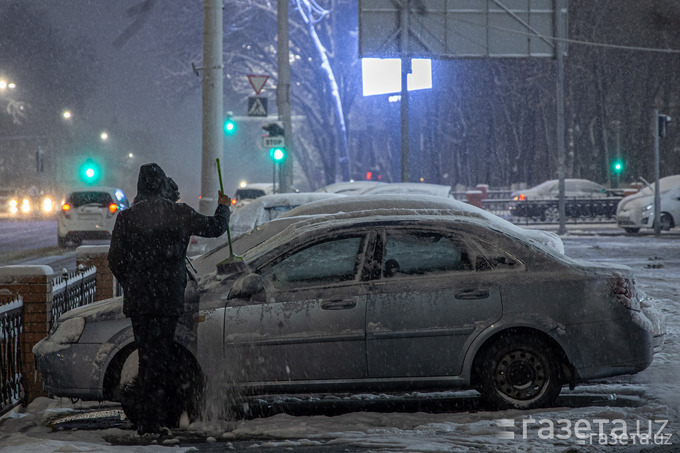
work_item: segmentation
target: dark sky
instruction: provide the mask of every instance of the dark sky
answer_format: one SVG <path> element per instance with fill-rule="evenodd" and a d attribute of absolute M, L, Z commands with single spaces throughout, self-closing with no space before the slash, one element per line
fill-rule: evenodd
<path fill-rule="evenodd" d="M 163 153 L 153 152 L 143 160 L 157 162 L 179 183 L 183 200 L 196 207 L 200 188 L 201 136 L 200 88 L 182 102 L 169 107 L 163 100 L 173 88 L 160 83 L 163 67 L 161 57 L 150 53 L 148 40 L 161 40 L 161 15 L 155 10 L 141 29 L 119 49 L 112 44 L 134 20 L 125 16 L 127 9 L 139 4 L 141 0 L 33 0 L 44 9 L 49 4 L 48 14 L 55 27 L 63 33 L 87 39 L 97 53 L 97 62 L 82 61 L 83 65 L 95 76 L 98 82 L 95 94 L 87 103 L 84 115 L 88 121 L 104 129 L 110 126 L 129 134 L 142 130 L 150 131 L 158 140 Z M 135 189 L 126 187 L 129 197 L 134 197 Z M 196 2 L 198 15 L 202 15 L 201 2 Z M 178 0 L 162 0 L 155 8 L 163 7 L 163 2 Z M 116 138 L 112 133 L 110 145 L 115 145 Z M 196 77 L 194 82 L 200 87 L 200 78 Z"/>

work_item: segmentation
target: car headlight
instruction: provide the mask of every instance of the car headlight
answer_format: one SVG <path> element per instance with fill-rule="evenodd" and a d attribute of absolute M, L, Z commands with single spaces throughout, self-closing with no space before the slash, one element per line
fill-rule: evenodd
<path fill-rule="evenodd" d="M 52 212 L 54 209 L 54 203 L 51 198 L 47 197 L 43 199 L 42 204 L 42 210 L 47 213 Z"/>
<path fill-rule="evenodd" d="M 20 208 L 22 212 L 26 213 L 30 212 L 31 209 L 30 200 L 26 199 L 23 199 L 21 204 L 21 208 Z"/>
<path fill-rule="evenodd" d="M 645 212 L 650 210 L 653 209 L 654 205 L 653 204 L 649 204 L 651 205 L 648 205 L 642 208 L 642 212 Z"/>
<path fill-rule="evenodd" d="M 85 319 L 82 317 L 77 317 L 75 318 L 70 318 L 59 325 L 51 336 L 50 341 L 60 344 L 64 344 L 77 343 L 84 330 L 85 324 Z"/>

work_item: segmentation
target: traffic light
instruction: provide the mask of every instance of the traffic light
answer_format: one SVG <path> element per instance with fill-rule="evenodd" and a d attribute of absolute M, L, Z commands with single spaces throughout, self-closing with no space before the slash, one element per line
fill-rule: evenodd
<path fill-rule="evenodd" d="M 96 162 L 91 159 L 87 159 L 80 167 L 79 172 L 80 178 L 83 183 L 88 184 L 95 184 L 100 180 L 101 176 L 101 170 L 99 166 Z"/>
<path fill-rule="evenodd" d="M 282 163 L 286 158 L 286 149 L 283 147 L 273 147 L 275 148 L 270 148 L 269 153 L 270 157 L 274 163 Z"/>
<path fill-rule="evenodd" d="M 227 117 L 223 124 L 223 129 L 225 134 L 228 135 L 233 135 L 237 130 L 237 126 L 235 121 L 229 116 L 230 117 Z"/>
<path fill-rule="evenodd" d="M 665 114 L 659 114 L 658 117 L 658 123 L 657 130 L 658 136 L 663 138 L 666 137 L 667 133 L 667 127 L 668 125 L 671 121 L 671 117 Z"/>
<path fill-rule="evenodd" d="M 624 170 L 624 164 L 622 160 L 621 159 L 617 159 L 612 162 L 612 170 L 613 174 L 618 175 L 620 175 Z"/>

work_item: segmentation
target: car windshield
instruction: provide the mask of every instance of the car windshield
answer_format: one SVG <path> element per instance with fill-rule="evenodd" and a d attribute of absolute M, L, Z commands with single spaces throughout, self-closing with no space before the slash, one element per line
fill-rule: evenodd
<path fill-rule="evenodd" d="M 68 202 L 74 207 L 76 207 L 93 204 L 101 206 L 106 206 L 113 201 L 110 195 L 106 192 L 93 191 L 91 192 L 80 192 L 72 193 L 69 197 Z"/>

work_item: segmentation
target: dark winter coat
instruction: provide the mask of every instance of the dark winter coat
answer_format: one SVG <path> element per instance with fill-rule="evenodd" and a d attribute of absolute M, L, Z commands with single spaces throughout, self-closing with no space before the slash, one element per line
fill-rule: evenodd
<path fill-rule="evenodd" d="M 213 217 L 202 215 L 186 204 L 173 202 L 162 197 L 162 192 L 165 182 L 154 179 L 154 175 L 161 179 L 162 169 L 144 171 L 144 166 L 140 173 L 136 202 L 129 208 L 119 213 L 113 230 L 108 259 L 111 270 L 124 289 L 124 312 L 128 317 L 136 314 L 179 315 L 184 311 L 184 293 L 186 282 L 185 255 L 191 235 L 207 237 L 219 237 L 226 231 L 229 219 L 229 210 L 228 206 L 218 205 Z"/>

